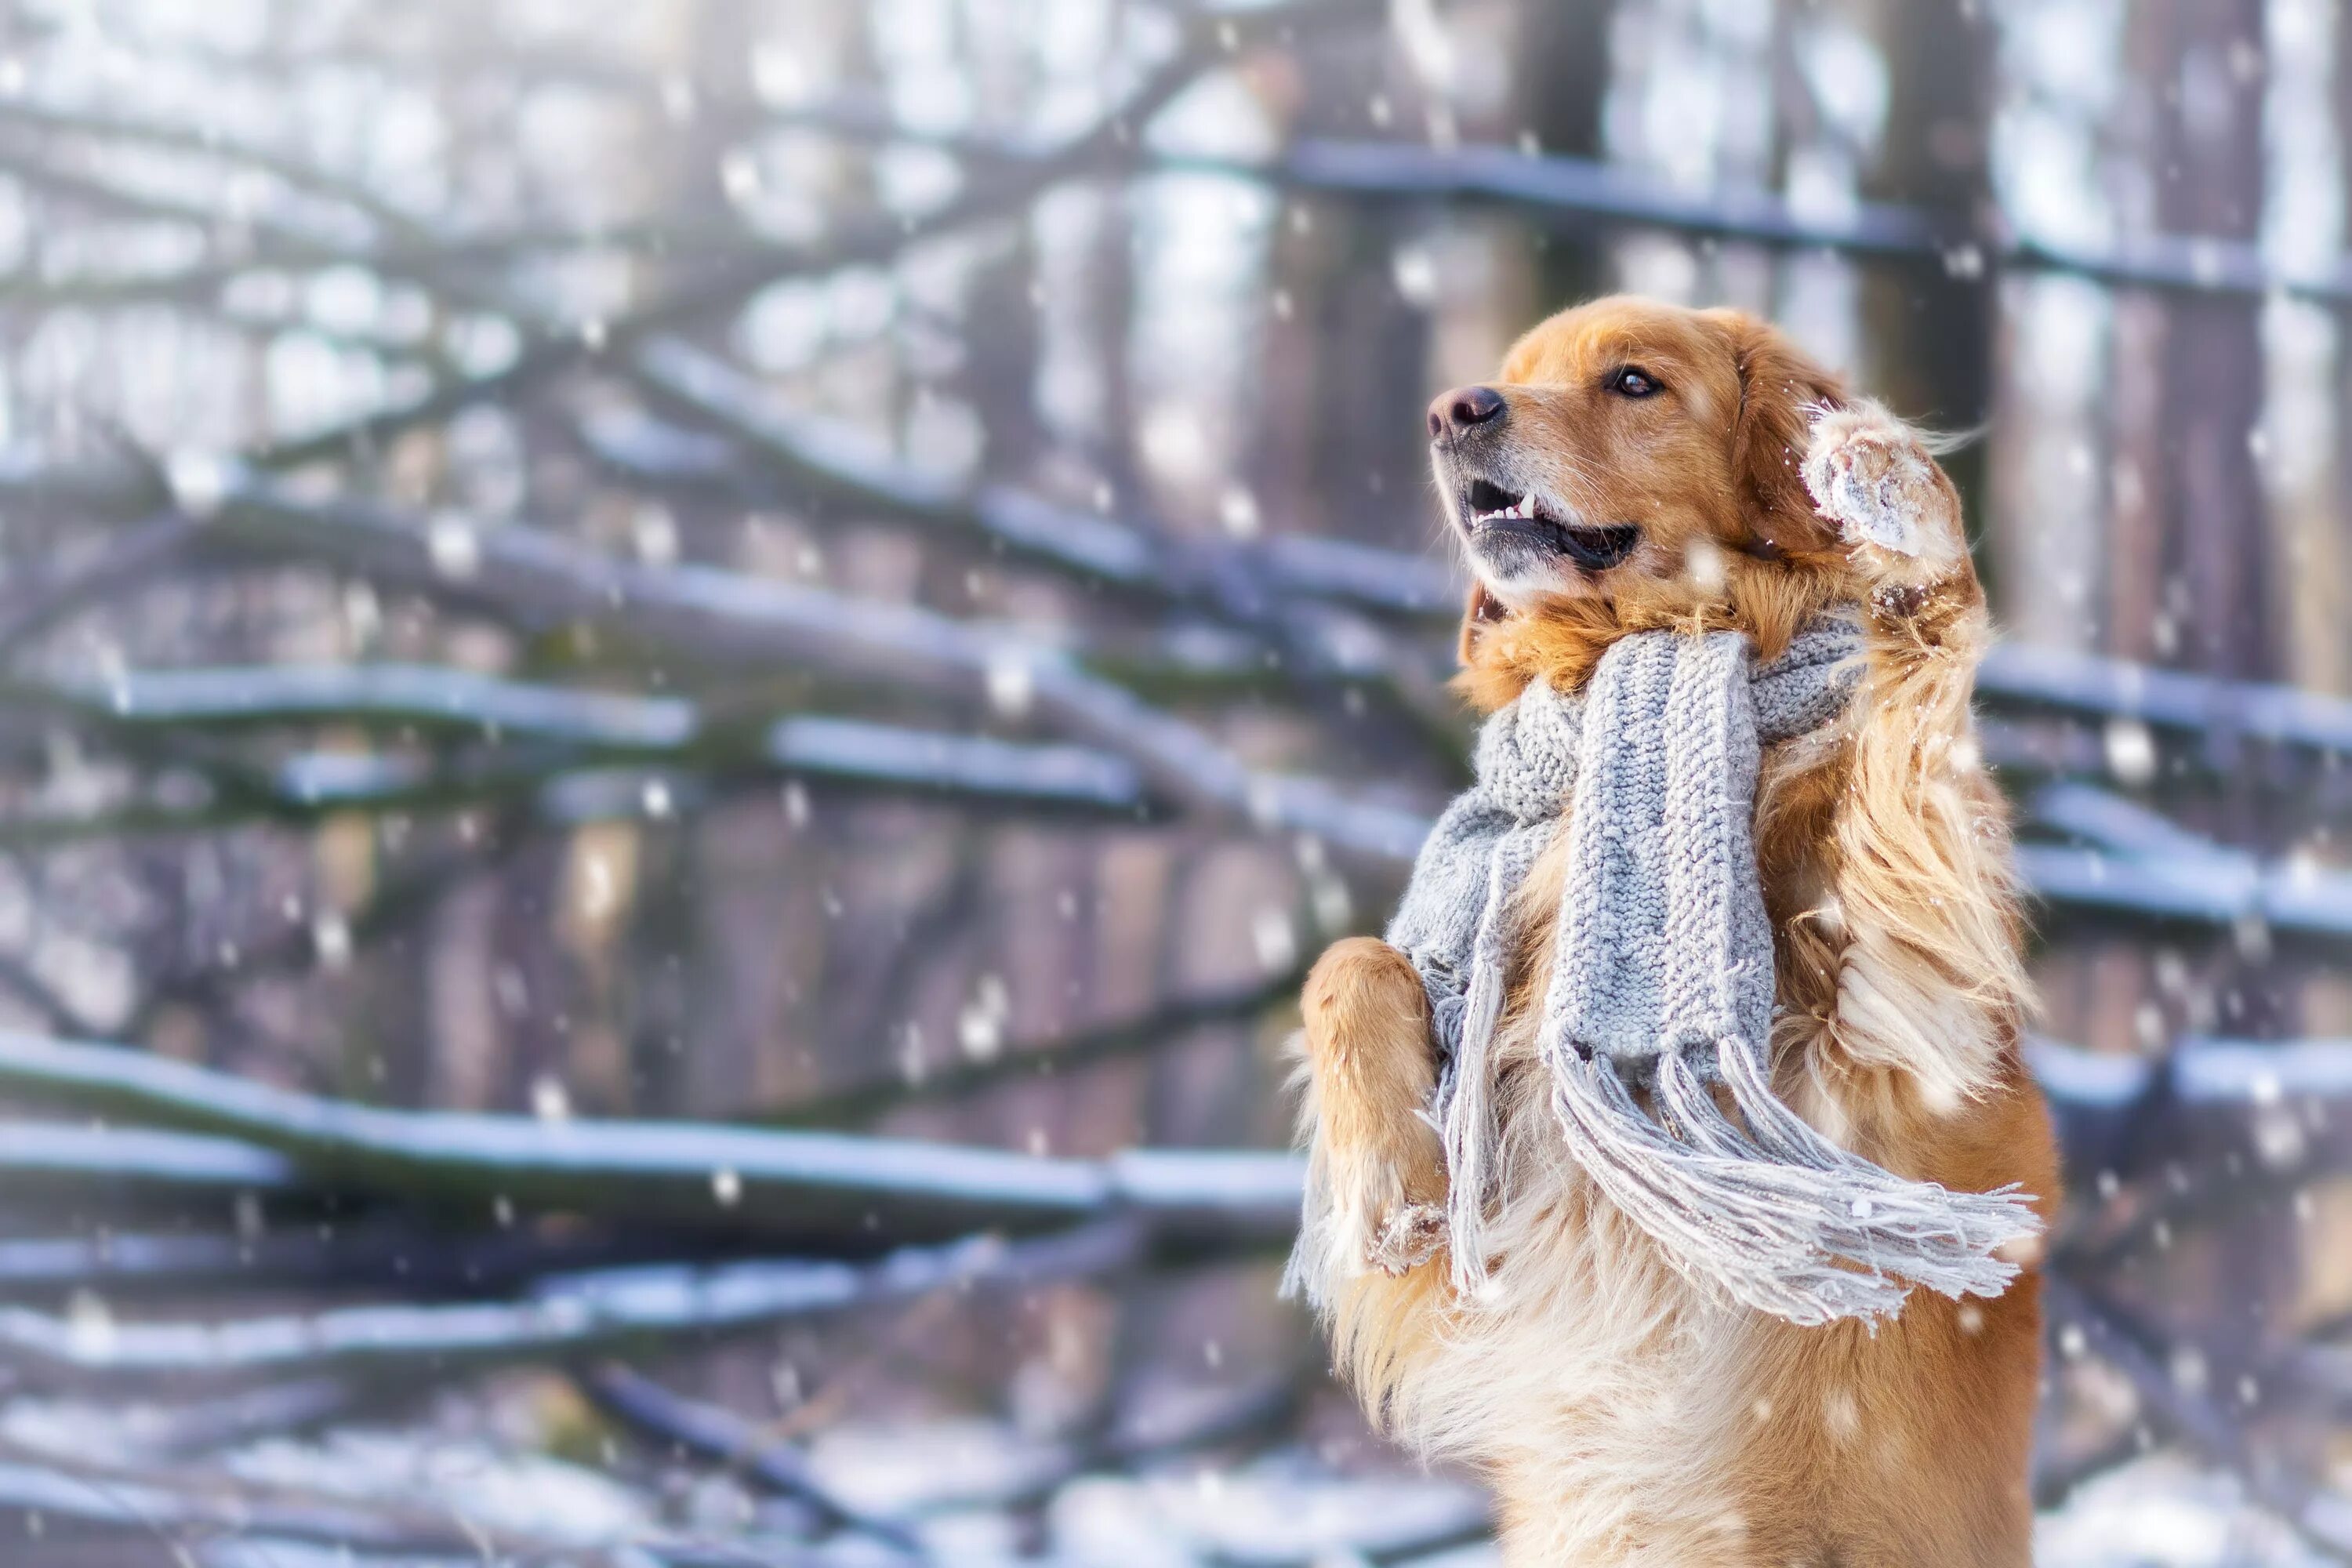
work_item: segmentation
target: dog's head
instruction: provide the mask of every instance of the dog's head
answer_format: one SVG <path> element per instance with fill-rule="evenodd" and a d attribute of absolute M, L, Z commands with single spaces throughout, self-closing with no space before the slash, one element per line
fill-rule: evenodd
<path fill-rule="evenodd" d="M 1468 655 L 1480 626 L 1519 615 L 1586 620 L 1623 600 L 1697 608 L 1726 605 L 1759 577 L 1839 573 L 1843 560 L 1832 526 L 1817 515 L 1800 475 L 1811 416 L 1840 400 L 1843 388 L 1770 326 L 1734 310 L 1694 310 L 1630 297 L 1610 297 L 1564 311 L 1531 330 L 1511 349 L 1496 381 L 1442 393 L 1427 414 L 1437 486 L 1475 577 L 1464 641 Z"/>

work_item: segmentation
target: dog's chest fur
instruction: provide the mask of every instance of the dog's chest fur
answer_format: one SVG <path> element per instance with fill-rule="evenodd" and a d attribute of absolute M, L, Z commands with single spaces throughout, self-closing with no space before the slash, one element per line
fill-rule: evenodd
<path fill-rule="evenodd" d="M 1759 1519 L 1741 1477 L 1741 1452 L 1776 1428 L 1774 1347 L 1793 1331 L 1706 1297 L 1666 1264 L 1654 1243 L 1595 1195 L 1562 1151 L 1535 1037 L 1567 868 L 1566 823 L 1519 891 L 1509 1003 L 1496 1042 L 1502 1194 L 1490 1223 L 1493 1289 L 1455 1313 L 1426 1373 L 1397 1388 L 1399 1430 L 1430 1451 L 1462 1456 L 1509 1479 L 1503 1500 L 1517 1561 L 1574 1563 L 1603 1544 L 1640 1538 L 1660 1563 L 1744 1563 L 1758 1546 Z M 1833 759 L 1817 742 L 1774 749 L 1759 784 L 1759 822 L 1779 823 L 1783 835 L 1761 857 L 1776 926 L 1806 919 L 1806 892 L 1822 885 L 1814 846 L 1785 837 L 1807 797 L 1827 797 Z M 1808 942 L 1781 943 L 1780 968 L 1835 962 Z M 1785 973 L 1779 983 L 1784 1002 L 1815 988 Z"/>

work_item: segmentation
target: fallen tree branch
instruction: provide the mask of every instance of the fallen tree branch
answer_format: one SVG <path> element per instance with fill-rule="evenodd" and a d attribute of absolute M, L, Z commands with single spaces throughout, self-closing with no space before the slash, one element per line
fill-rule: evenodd
<path fill-rule="evenodd" d="M 669 752 L 693 741 L 699 722 L 693 703 L 679 699 L 562 688 L 492 677 L 446 666 L 384 662 L 329 665 L 277 665 L 122 671 L 100 685 L 57 693 L 123 726 L 258 724 L 329 721 L 451 727 L 605 750 Z"/>
<path fill-rule="evenodd" d="M 231 699 L 208 716 L 174 703 L 167 719 L 142 708 L 128 718 L 81 696 L 30 693 L 23 703 L 114 737 L 175 736 L 205 719 L 260 723 L 328 722 L 346 697 L 352 720 L 421 730 L 428 724 L 482 732 L 477 743 L 451 753 L 297 752 L 262 771 L 210 757 L 173 758 L 174 782 L 202 780 L 199 799 L 133 802 L 104 810 L 20 813 L 0 822 L 0 845 L 53 844 L 104 837 L 192 832 L 262 820 L 300 825 L 352 810 L 418 814 L 484 806 L 511 807 L 556 824 L 647 816 L 649 799 L 681 813 L 754 778 L 795 778 L 820 788 L 853 785 L 861 800 L 888 795 L 951 799 L 969 807 L 1140 822 L 1166 816 L 1134 767 L 1117 756 L 1082 747 L 1015 742 L 814 713 L 783 718 L 771 726 L 704 727 L 693 704 L 672 700 L 634 710 L 625 699 L 579 704 L 570 714 L 556 710 L 584 694 L 493 681 L 514 704 L 540 707 L 537 715 L 517 714 L 524 746 L 461 679 L 440 700 L 427 696 L 437 670 L 417 669 L 414 701 L 373 690 L 373 666 L 259 668 L 248 699 Z M 143 674 L 123 682 L 125 705 L 144 704 L 150 685 Z M 242 670 L 197 670 L 205 685 L 231 689 Z M 27 996 L 63 1034 L 83 1026 Z M 686 732 L 666 745 L 653 727 L 677 720 Z M 286 687 L 306 688 L 317 703 L 278 701 Z"/>
<path fill-rule="evenodd" d="M 693 567 L 654 570 L 610 559 L 545 534 L 504 528 L 474 535 L 462 588 L 553 619 L 598 616 L 627 604 L 634 628 L 685 650 L 715 656 L 755 654 L 845 677 L 882 680 L 944 698 L 1004 701 L 1007 691 L 1076 738 L 1102 746 L 1142 771 L 1148 784 L 1196 811 L 1315 834 L 1338 849 L 1391 862 L 1409 860 L 1427 831 L 1428 818 L 1412 812 L 1347 799 L 1326 780 L 1255 774 L 1201 731 L 1090 673 L 1059 651 L 911 605 L 853 603 L 822 591 Z M 435 566 L 424 531 L 376 507 L 313 507 L 249 476 L 230 483 L 219 526 L 228 539 L 275 552 L 331 552 L 354 566 L 414 586 L 448 590 L 447 574 Z M 2244 911 L 2232 900 L 2177 896 L 2160 853 L 2022 846 L 2018 858 L 2036 889 L 2059 900 L 2156 916 L 2234 924 Z M 2331 884 L 2311 889 L 2289 878 L 2273 904 L 2284 927 L 2330 936 L 2352 934 L 2352 913 Z"/>
<path fill-rule="evenodd" d="M 113 1127 L 11 1121 L 0 1139 L 0 1177 L 11 1199 L 60 1187 L 89 1195 L 152 1191 L 216 1194 L 289 1192 L 296 1186 L 296 1168 L 284 1156 L 249 1142 L 199 1133 L 137 1127 Z"/>
<path fill-rule="evenodd" d="M 1302 1171 L 1288 1154 L 1239 1151 L 1129 1151 L 1100 1162 L 1043 1158 L 900 1140 L 694 1122 L 543 1120 L 495 1114 L 393 1110 L 302 1095 L 134 1051 L 0 1033 L 0 1095 L 154 1125 L 101 1131 L 53 1123 L 14 1123 L 0 1142 L 0 1165 L 19 1180 L 46 1172 L 83 1182 L 102 1174 L 223 1190 L 351 1192 L 457 1204 L 478 1215 L 501 1197 L 516 1208 L 583 1212 L 617 1224 L 643 1220 L 845 1242 L 873 1234 L 866 1216 L 894 1237 L 946 1237 L 978 1228 L 1135 1211 L 1162 1231 L 1240 1242 L 1278 1243 L 1295 1222 Z M 2063 1118 L 2138 1106 L 2159 1071 L 2181 1103 L 2229 1114 L 2274 1104 L 2352 1099 L 2352 1041 L 2271 1045 L 2190 1040 L 2159 1068 L 2037 1041 L 2029 1058 Z M 1259 1005 L 1264 996 L 1238 992 L 1201 1003 L 1210 1012 Z M 1103 1050 L 1114 1050 L 1124 1029 L 1107 1032 Z"/>
<path fill-rule="evenodd" d="M 2338 255 L 2328 267 L 2281 268 L 2258 243 L 2217 235 L 2138 234 L 2099 245 L 2067 245 L 1983 229 L 1969 215 L 1884 202 L 1855 202 L 1831 213 L 1801 211 L 1780 193 L 1762 188 L 1684 192 L 1607 161 L 1491 144 L 1437 145 L 1402 140 L 1309 138 L 1265 157 L 1234 157 L 1159 149 L 1152 162 L 1161 168 L 1210 171 L 1302 190 L 1388 201 L 1449 200 L 1499 203 L 1536 213 L 1786 247 L 1927 261 L 1949 272 L 1956 263 L 1987 273 L 1996 268 L 2061 272 L 2117 284 L 2248 298 L 2297 297 L 2336 306 L 2352 300 L 2352 259 Z M 927 132 L 856 103 L 803 105 L 769 114 L 769 121 L 861 141 L 929 146 L 992 167 L 1019 166 L 1045 151 L 1025 139 L 1000 134 Z"/>
<path fill-rule="evenodd" d="M 450 1205 L 479 1215 L 502 1204 L 518 1212 L 577 1212 L 614 1223 L 646 1222 L 787 1237 L 798 1242 L 869 1247 L 877 1237 L 931 1241 L 991 1227 L 1034 1228 L 1114 1213 L 1136 1212 L 1160 1229 L 1271 1244 L 1286 1237 L 1296 1220 L 1299 1173 L 1286 1155 L 1135 1150 L 1094 1163 L 935 1143 L 711 1123 L 546 1120 L 510 1115 L 394 1110 L 306 1096 L 134 1051 L 0 1033 L 0 1095 L 244 1142 L 214 1146 L 274 1175 L 289 1171 L 311 1187 Z"/>
<path fill-rule="evenodd" d="M 248 1205 L 245 1215 L 266 1222 L 236 1233 L 215 1229 L 100 1229 L 88 1235 L 17 1235 L 0 1240 L 0 1289 L 14 1294 L 88 1287 L 118 1295 L 180 1295 L 215 1289 L 288 1289 L 299 1286 L 368 1287 L 428 1295 L 475 1294 L 516 1289 L 555 1272 L 674 1260 L 682 1254 L 678 1242 L 645 1230 L 620 1237 L 602 1229 L 530 1226 L 454 1234 L 408 1219 L 369 1216 L 270 1223 Z M 263 1196 L 266 1189 L 243 1189 L 240 1195 Z"/>
<path fill-rule="evenodd" d="M 239 810 L 297 821 L 348 809 L 420 810 L 538 795 L 540 814 L 562 820 L 635 813 L 643 787 L 604 791 L 557 786 L 582 752 L 665 760 L 710 772 L 758 763 L 793 773 L 1034 807 L 1072 807 L 1142 819 L 1156 814 L 1143 777 L 1124 756 L 1066 746 L 1036 746 L 814 714 L 782 720 L 753 749 L 734 731 L 713 734 L 690 700 L 557 689 L 435 667 L 383 664 L 129 672 L 102 690 L 19 692 L 20 698 L 131 732 L 187 726 L 355 719 L 547 742 L 569 748 L 548 756 L 495 754 L 453 769 L 412 758 L 333 754 L 287 759 L 273 775 L 226 779 L 226 802 L 60 820 L 24 816 L 0 827 L 0 841 L 41 842 L 100 832 L 175 830 L 241 818 Z M 2186 830 L 2146 807 L 2088 785 L 2063 782 L 2035 792 L 2027 807 L 2034 825 L 2091 840 L 2091 846 L 2021 845 L 2016 852 L 2029 889 L 2061 904 L 2233 927 L 2257 918 L 2284 933 L 2352 937 L 2352 875 L 2311 868 L 2265 868 L 2251 856 Z M 1352 805 L 1322 780 L 1255 776 L 1245 786 L 1249 809 L 1291 826 L 1339 826 L 1344 847 L 1392 861 L 1408 858 L 1426 825 L 1410 813 Z M 1229 760 L 1204 736 L 1190 731 L 1183 761 L 1210 774 L 1213 805 L 1230 814 Z M 965 624 L 915 612 L 935 641 L 949 640 L 966 675 L 977 660 Z M 1146 721 L 1131 698 L 1119 732 L 1173 742 L 1181 724 Z M 1090 689 L 1118 690 L 1065 663 L 1057 666 Z M 835 599 L 836 623 L 856 621 L 862 610 Z"/>
<path fill-rule="evenodd" d="M 215 1321 L 75 1321 L 20 1307 L 0 1307 L 0 1360 L 27 1377 L 161 1379 L 372 1373 L 595 1353 L 626 1343 L 674 1342 L 678 1336 L 728 1332 L 846 1311 L 877 1310 L 943 1290 L 1012 1289 L 1115 1270 L 1140 1257 L 1146 1232 L 1129 1219 L 1112 1219 L 1016 1242 L 985 1235 L 939 1247 L 903 1247 L 870 1263 L 801 1260 L 645 1266 L 549 1277 L 521 1299 L 435 1305 L 389 1304 L 329 1308 L 304 1313 Z"/>

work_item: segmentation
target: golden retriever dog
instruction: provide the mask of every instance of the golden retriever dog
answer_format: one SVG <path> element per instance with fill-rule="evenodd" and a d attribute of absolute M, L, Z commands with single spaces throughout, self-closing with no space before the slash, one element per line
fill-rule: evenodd
<path fill-rule="evenodd" d="M 1864 621 L 1866 663 L 1850 715 L 1832 729 L 1767 748 L 1757 792 L 1755 838 L 1776 952 L 1773 1081 L 1782 1100 L 1825 1136 L 1898 1173 L 1977 1193 L 2019 1183 L 2048 1224 L 2059 1188 L 2048 1116 L 2018 1051 L 2028 994 L 2004 808 L 1972 743 L 1971 679 L 1989 626 L 1955 489 L 1916 432 L 1807 361 L 1775 329 L 1740 314 L 1610 297 L 1548 320 L 1513 347 L 1494 383 L 1444 393 L 1428 414 L 1437 483 L 1476 578 L 1461 637 L 1465 696 L 1489 712 L 1537 680 L 1574 690 L 1617 636 L 1655 627 L 1740 628 L 1769 659 L 1811 616 L 1848 609 Z M 1746 1568 L 2013 1568 L 2030 1562 L 2029 1445 L 2040 1363 L 2039 1285 L 2032 1263 L 1998 1300 L 1950 1299 L 1916 1289 L 1895 1319 L 1802 1328 L 1727 1302 L 1686 1280 L 1568 1161 L 1534 1038 L 1566 863 L 1566 824 L 1518 896 L 1508 999 L 1494 1048 L 1503 1172 L 1488 1218 L 1493 1288 L 1457 1294 L 1443 1247 L 1447 1175 L 1427 1111 L 1438 1069 L 1423 986 L 1402 952 L 1371 938 L 1342 941 L 1323 955 L 1304 988 L 1305 1124 L 1312 1170 L 1341 1217 L 1328 1246 L 1300 1262 L 1325 1310 L 1338 1363 L 1376 1422 L 1426 1454 L 1466 1461 L 1492 1482 L 1509 1563 Z"/>

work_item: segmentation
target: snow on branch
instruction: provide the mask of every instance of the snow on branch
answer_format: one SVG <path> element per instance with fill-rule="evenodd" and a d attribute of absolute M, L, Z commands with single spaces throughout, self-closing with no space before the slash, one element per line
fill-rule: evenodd
<path fill-rule="evenodd" d="M 340 665 L 278 665 L 121 672 L 72 695 L 121 724 L 149 726 L 269 723 L 323 720 L 352 720 L 467 729 L 616 749 L 673 750 L 693 740 L 698 721 L 693 704 L 684 700 L 558 688 L 490 677 L 450 666 L 372 663 Z"/>
<path fill-rule="evenodd" d="M 0 1140 L 0 1178 L 12 1196 L 21 1197 L 54 1184 L 78 1192 L 138 1195 L 143 1191 L 215 1194 L 224 1199 L 241 1194 L 292 1190 L 297 1173 L 285 1155 L 234 1138 L 148 1127 L 9 1121 Z"/>
<path fill-rule="evenodd" d="M 699 657 L 759 659 L 963 704 L 981 702 L 1034 713 L 1072 738 L 1107 749 L 1138 770 L 1152 789 L 1193 810 L 1320 837 L 1335 849 L 1391 858 L 1409 857 L 1426 826 L 1414 814 L 1349 800 L 1322 782 L 1256 774 L 1202 731 L 1015 629 L 960 621 L 914 605 L 854 600 L 828 591 L 694 565 L 654 567 L 612 558 L 550 533 L 438 519 L 430 528 L 383 507 L 355 501 L 307 501 L 251 471 L 226 465 L 218 478 L 211 539 L 218 546 L 327 561 L 402 585 L 496 605 L 506 614 L 544 623 L 626 616 L 632 632 Z"/>
<path fill-rule="evenodd" d="M 1039 1157 L 958 1145 L 714 1123 L 551 1120 L 498 1114 L 396 1110 L 312 1097 L 132 1050 L 0 1033 L 0 1094 L 252 1146 L 252 1160 L 289 1163 L 299 1183 L 326 1190 L 392 1195 L 488 1215 L 496 1206 L 579 1213 L 615 1223 L 688 1224 L 835 1246 L 870 1246 L 873 1236 L 932 1240 L 992 1227 L 1030 1229 L 1115 1213 L 1139 1213 L 1166 1233 L 1265 1242 L 1280 1240 L 1295 1222 L 1300 1175 L 1289 1156 L 1234 1152 L 1133 1151 L 1101 1161 Z M 283 1164 L 255 1165 L 252 1173 L 282 1179 Z"/>
<path fill-rule="evenodd" d="M 37 1519 L 63 1526 L 110 1528 L 135 1536 L 152 1548 L 155 1537 L 186 1534 L 200 1543 L 180 1550 L 178 1561 L 211 1564 L 230 1562 L 212 1548 L 235 1543 L 267 1553 L 271 1544 L 296 1543 L 326 1550 L 398 1551 L 404 1564 L 454 1568 L 480 1562 L 480 1542 L 446 1520 L 409 1519 L 338 1500 L 311 1501 L 258 1499 L 205 1481 L 170 1475 L 126 1475 L 118 1469 L 0 1458 L 0 1507 L 12 1520 Z M 236 1560 L 268 1562 L 268 1555 Z"/>
<path fill-rule="evenodd" d="M 1990 648 L 1977 673 L 1979 696 L 2106 718 L 2137 720 L 2156 726 L 2195 733 L 2232 737 L 2304 747 L 2326 753 L 2352 753 L 2352 700 L 2276 683 L 2230 680 L 2043 646 L 2006 643 Z"/>
<path fill-rule="evenodd" d="M 898 1239 L 940 1238 L 991 1227 L 1031 1228 L 1131 1213 L 1165 1236 L 1244 1245 L 1277 1243 L 1295 1223 L 1301 1174 L 1295 1157 L 1275 1152 L 1132 1150 L 1098 1161 L 1046 1158 L 901 1140 L 713 1123 L 550 1120 L 498 1114 L 395 1110 L 311 1097 L 122 1048 L 0 1034 L 0 1094 L 145 1125 L 138 1131 L 13 1122 L 0 1148 L 16 1167 L 147 1172 L 155 1183 L 231 1190 L 346 1192 L 454 1205 L 485 1215 L 496 1206 L 579 1213 L 613 1224 L 681 1222 L 855 1248 L 877 1233 Z M 2254 1043 L 2193 1040 L 2149 1063 L 2036 1041 L 2029 1059 L 2062 1114 L 2128 1110 L 2158 1091 L 2189 1107 L 2228 1111 L 2352 1099 L 2352 1042 Z"/>
<path fill-rule="evenodd" d="M 1143 1230 L 1126 1219 L 1111 1219 L 1019 1241 L 984 1234 L 945 1245 L 902 1247 L 870 1262 L 797 1259 L 653 1265 L 549 1276 L 519 1299 L 441 1304 L 375 1303 L 278 1315 L 215 1320 L 95 1321 L 0 1306 L 0 1360 L 26 1375 L 53 1377 L 200 1378 L 379 1372 L 410 1363 L 471 1363 L 583 1354 L 682 1334 L 722 1332 L 903 1303 L 938 1292 L 1030 1286 L 1117 1270 L 1140 1257 Z"/>
<path fill-rule="evenodd" d="M 2028 798 L 2025 816 L 2032 825 L 2084 841 L 2087 847 L 2027 844 L 2016 851 L 2029 883 L 2040 896 L 2062 902 L 2238 927 L 2252 921 L 2281 931 L 2333 938 L 2352 936 L 2352 874 L 2303 860 L 2276 868 L 2184 828 L 2146 805 L 2086 784 L 2061 783 L 2045 786 Z"/>

